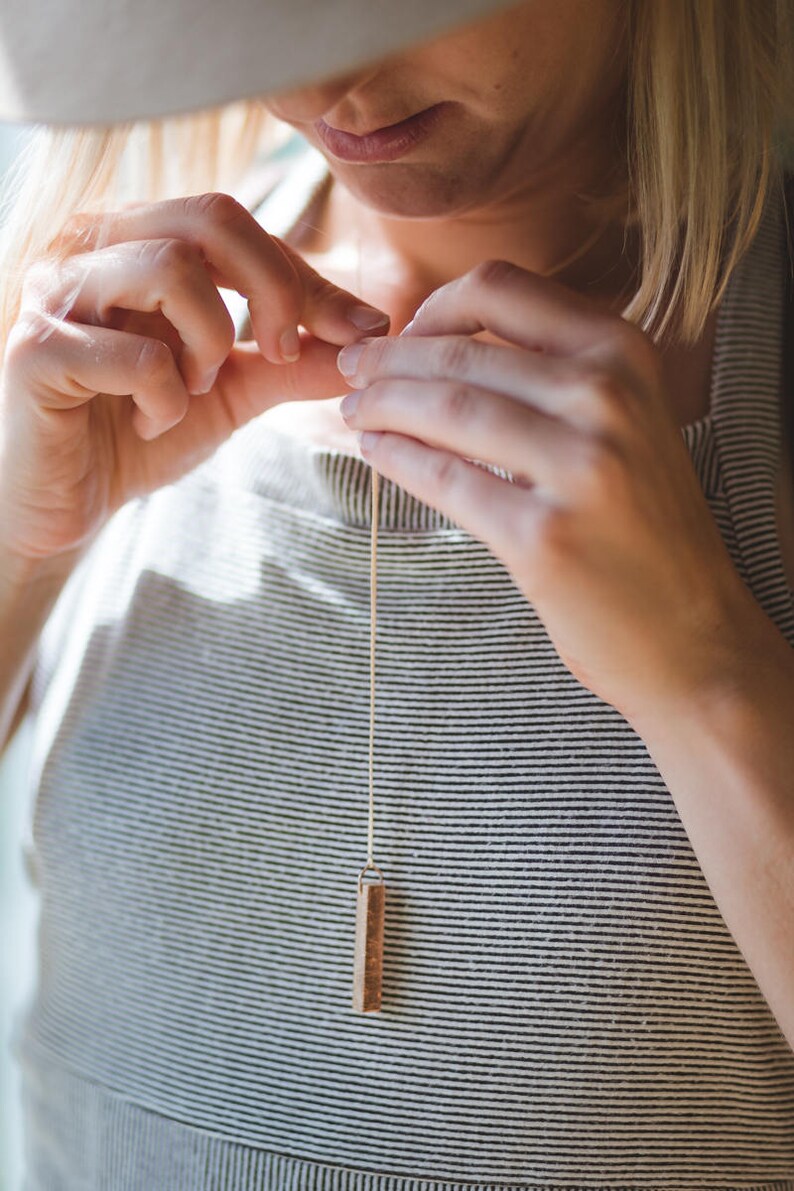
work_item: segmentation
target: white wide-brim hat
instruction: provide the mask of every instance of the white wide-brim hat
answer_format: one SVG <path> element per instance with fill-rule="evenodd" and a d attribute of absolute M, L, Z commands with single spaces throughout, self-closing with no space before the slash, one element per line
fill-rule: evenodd
<path fill-rule="evenodd" d="M 0 0 L 0 120 L 57 124 L 102 124 L 186 113 L 260 95 L 265 96 L 328 79 L 516 3 L 516 0 Z"/>

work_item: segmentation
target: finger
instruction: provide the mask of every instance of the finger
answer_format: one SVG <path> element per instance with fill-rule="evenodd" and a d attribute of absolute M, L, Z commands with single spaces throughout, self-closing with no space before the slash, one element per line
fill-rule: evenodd
<path fill-rule="evenodd" d="M 354 430 L 388 431 L 412 437 L 434 447 L 507 470 L 525 485 L 540 485 L 559 496 L 566 494 L 570 486 L 568 475 L 579 455 L 581 438 L 559 419 L 551 418 L 509 397 L 474 386 L 450 381 L 407 380 L 396 378 L 376 381 L 365 389 L 349 394 L 358 401 L 345 400 L 341 409 L 346 424 Z M 353 404 L 353 414 L 347 412 Z"/>
<path fill-rule="evenodd" d="M 363 333 L 376 337 L 387 333 L 390 322 L 390 315 L 355 296 L 350 291 L 338 286 L 313 268 L 289 244 L 276 238 L 283 251 L 293 263 L 304 289 L 304 314 L 300 322 L 316 336 L 332 344 L 344 345 L 360 338 Z"/>
<path fill-rule="evenodd" d="M 342 396 L 347 390 L 346 382 L 336 368 L 337 347 L 313 336 L 303 335 L 300 360 L 287 366 L 274 366 L 261 355 L 255 343 L 248 341 L 238 341 L 219 374 L 215 386 L 208 395 L 211 399 L 217 394 L 229 412 L 232 424 L 236 428 L 275 405 L 280 403 L 319 400 Z"/>
<path fill-rule="evenodd" d="M 227 308 L 195 250 L 183 240 L 167 239 L 129 242 L 66 258 L 60 265 L 45 263 L 26 274 L 24 301 L 37 301 L 41 308 L 54 317 L 69 318 L 81 324 L 106 325 L 114 308 L 143 312 L 161 311 L 177 332 L 184 346 L 178 365 L 189 393 L 206 393 L 235 341 L 235 326 Z"/>
<path fill-rule="evenodd" d="M 22 312 L 9 337 L 6 359 L 23 388 L 31 392 L 39 407 L 60 410 L 73 409 L 86 404 L 100 393 L 131 397 L 136 407 L 133 413 L 133 424 L 141 436 L 148 439 L 178 423 L 185 416 L 190 400 L 171 351 L 162 341 L 102 327 L 87 326 L 55 319 L 41 311 Z"/>
<path fill-rule="evenodd" d="M 261 350 L 273 362 L 283 362 L 281 336 L 294 329 L 298 320 L 299 288 L 295 269 L 273 238 L 267 236 L 244 208 L 228 195 L 212 193 L 168 200 L 100 214 L 76 213 L 68 222 L 54 246 L 85 252 L 133 241 L 169 238 L 182 240 L 193 246 L 205 260 L 212 279 L 217 285 L 236 290 L 248 298 L 253 332 Z"/>
<path fill-rule="evenodd" d="M 456 524 L 487 544 L 504 560 L 515 545 L 517 533 L 527 533 L 532 524 L 542 517 L 545 507 L 538 495 L 487 471 L 475 463 L 467 461 L 449 451 L 436 449 L 411 437 L 384 432 L 371 445 L 361 442 L 361 452 L 373 468 L 425 503 L 451 518 Z"/>
<path fill-rule="evenodd" d="M 435 290 L 421 305 L 402 335 L 408 338 L 415 335 L 468 334 L 487 331 L 523 348 L 560 354 L 597 353 L 611 350 L 617 338 L 643 334 L 625 320 L 598 307 L 593 300 L 552 279 L 504 260 L 489 260 Z"/>
<path fill-rule="evenodd" d="M 507 345 L 484 343 L 462 335 L 423 336 L 392 336 L 365 340 L 339 353 L 338 362 L 350 385 L 359 388 L 388 377 L 462 382 L 503 394 L 534 408 L 550 417 L 564 418 L 579 429 L 601 431 L 613 426 L 623 402 L 623 388 L 604 366 L 574 357 L 548 355 Z M 355 371 L 350 371 L 346 363 L 349 351 L 357 352 Z"/>
<path fill-rule="evenodd" d="M 328 282 L 324 288 L 318 287 L 316 272 L 294 252 L 286 250 L 277 237 L 269 235 L 248 210 L 227 194 L 213 192 L 163 201 L 100 215 L 79 213 L 73 216 L 53 245 L 60 252 L 93 250 L 126 241 L 171 238 L 185 240 L 201 252 L 214 284 L 236 291 L 247 298 L 254 337 L 264 355 L 273 363 L 281 363 L 292 354 L 289 345 L 300 323 L 320 337 L 342 345 L 359 337 L 362 331 L 346 318 L 362 302 L 353 295 Z M 288 346 L 286 358 L 282 350 L 282 341 Z"/>

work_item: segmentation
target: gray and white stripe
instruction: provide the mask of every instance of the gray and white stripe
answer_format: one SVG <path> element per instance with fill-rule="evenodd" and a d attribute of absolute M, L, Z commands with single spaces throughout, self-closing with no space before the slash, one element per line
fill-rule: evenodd
<path fill-rule="evenodd" d="M 713 899 L 672 799 L 641 738 L 563 666 L 539 618 L 490 551 L 453 522 L 382 479 L 379 546 L 375 857 L 388 881 L 382 1013 L 359 1015 L 350 1009 L 356 877 L 367 856 L 369 702 L 369 465 L 253 421 L 185 479 L 120 510 L 69 583 L 44 632 L 36 673 L 34 868 L 42 889 L 41 969 L 35 1001 L 18 1034 L 28 1116 L 28 1191 L 159 1188 L 288 1191 L 418 1191 L 695 1188 L 794 1191 L 794 1058 Z M 759 600 L 794 645 L 794 598 L 786 583 L 774 521 L 784 245 L 777 199 L 732 280 L 719 319 L 710 414 L 681 431 L 730 553 Z M 258 215 L 268 230 L 284 234 L 265 203 Z"/>

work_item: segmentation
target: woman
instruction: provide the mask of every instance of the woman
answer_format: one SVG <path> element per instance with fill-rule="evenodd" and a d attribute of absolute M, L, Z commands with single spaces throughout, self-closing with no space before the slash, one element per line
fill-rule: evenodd
<path fill-rule="evenodd" d="M 34 713 L 35 869 L 42 896 L 40 985 L 18 1042 L 27 1103 L 29 1187 L 352 1188 L 603 1186 L 794 1187 L 794 815 L 791 802 L 794 616 L 791 487 L 779 407 L 786 247 L 777 149 L 791 69 L 783 4 L 528 1 L 329 81 L 262 100 L 268 114 L 300 133 L 297 155 L 253 217 L 216 192 L 94 213 L 102 176 L 59 235 L 32 232 L 4 358 L 2 477 L 6 706 L 15 704 L 36 651 L 25 707 Z M 383 477 L 379 507 L 375 853 L 388 885 L 381 1013 L 355 1014 L 350 1006 L 355 888 L 366 831 L 372 468 Z M 396 148 L 348 138 L 434 108 Z M 113 171 L 120 137 L 70 163 Z M 346 318 L 360 303 L 389 318 L 365 337 Z"/>

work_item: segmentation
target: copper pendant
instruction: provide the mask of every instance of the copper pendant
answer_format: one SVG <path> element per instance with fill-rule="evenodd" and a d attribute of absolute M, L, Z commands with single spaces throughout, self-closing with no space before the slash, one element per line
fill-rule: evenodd
<path fill-rule="evenodd" d="M 354 970 L 352 1007 L 355 1011 L 364 1012 L 380 1011 L 381 997 L 385 896 L 385 883 L 382 871 L 371 862 L 367 862 L 358 877 Z M 380 877 L 379 881 L 363 882 L 364 873 L 370 868 L 376 870 Z"/>

